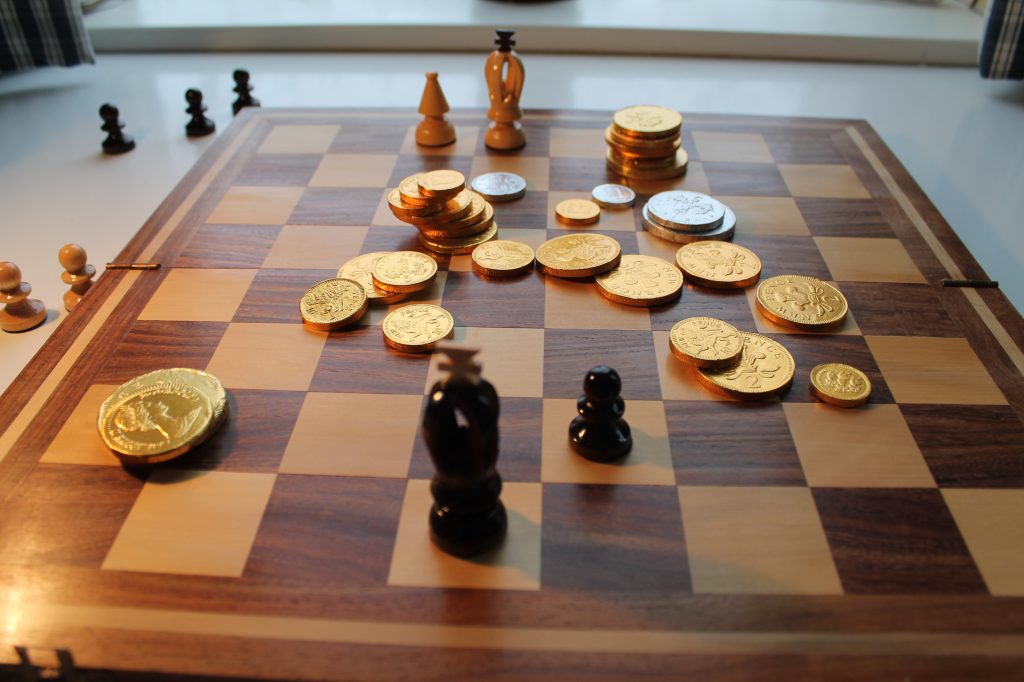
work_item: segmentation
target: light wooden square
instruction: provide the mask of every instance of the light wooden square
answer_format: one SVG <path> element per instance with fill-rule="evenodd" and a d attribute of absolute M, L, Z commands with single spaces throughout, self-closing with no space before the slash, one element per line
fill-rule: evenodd
<path fill-rule="evenodd" d="M 340 126 L 334 125 L 277 125 L 271 131 L 259 148 L 258 153 L 267 154 L 322 154 L 326 152 L 340 131 Z"/>
<path fill-rule="evenodd" d="M 943 404 L 975 404 L 998 405 L 1008 404 L 1006 399 L 966 339 L 957 338 L 885 336 L 866 336 L 865 339 L 896 401 L 900 403 Z"/>
<path fill-rule="evenodd" d="M 726 594 L 842 594 L 842 587 L 809 489 L 800 487 L 774 487 L 708 486 L 704 487 L 679 487 L 679 495 L 688 557 L 694 592 Z"/>
<path fill-rule="evenodd" d="M 227 328 L 206 369 L 220 379 L 226 388 L 307 391 L 327 338 L 327 333 L 309 330 L 303 324 L 231 323 Z"/>
<path fill-rule="evenodd" d="M 411 155 L 444 156 L 473 156 L 478 142 L 479 130 L 478 126 L 455 126 L 456 134 L 456 141 L 449 145 L 434 147 L 418 145 L 415 140 L 416 125 L 408 127 L 400 150 L 402 154 Z"/>
<path fill-rule="evenodd" d="M 393 586 L 509 590 L 540 590 L 542 487 L 539 483 L 505 482 L 500 496 L 508 516 L 508 531 L 504 542 L 497 548 L 477 557 L 466 559 L 454 557 L 438 549 L 430 539 L 428 517 L 433 501 L 430 491 L 430 481 L 413 479 L 408 482 L 391 561 L 388 584 Z"/>
<path fill-rule="evenodd" d="M 905 487 L 924 488 L 937 486 L 897 404 L 868 404 L 856 409 L 839 408 L 819 403 L 783 403 L 783 408 L 808 484 L 813 487 L 839 487 L 882 488 Z"/>
<path fill-rule="evenodd" d="M 232 577 L 241 576 L 276 478 L 275 474 L 153 469 L 101 566 L 106 570 L 115 570 Z"/>
<path fill-rule="evenodd" d="M 991 594 L 998 596 L 1024 597 L 1024 489 L 943 489 L 942 494 Z"/>
<path fill-rule="evenodd" d="M 100 436 L 97 424 L 99 409 L 103 402 L 118 387 L 114 385 L 96 384 L 90 387 L 40 458 L 40 463 L 49 463 L 118 466 L 120 461 L 105 444 Z"/>
<path fill-rule="evenodd" d="M 421 395 L 403 395 L 320 393 L 310 392 L 306 396 L 279 467 L 280 473 L 320 475 L 403 478 L 407 476 L 423 399 Z M 357 427 L 373 423 L 373 429 Z"/>
<path fill-rule="evenodd" d="M 844 164 L 778 164 L 777 166 L 792 196 L 797 197 L 859 199 L 867 199 L 871 196 L 851 167 Z"/>
<path fill-rule="evenodd" d="M 373 216 L 371 224 L 375 226 L 398 227 L 403 227 L 411 230 L 414 229 L 411 225 L 400 220 L 393 214 L 389 207 L 388 195 L 394 188 L 390 187 L 384 189 Z"/>
<path fill-rule="evenodd" d="M 655 331 L 653 333 L 662 397 L 666 400 L 731 400 L 711 392 L 700 385 L 695 377 L 695 369 L 679 360 L 672 354 L 669 348 L 669 331 Z"/>
<path fill-rule="evenodd" d="M 702 162 L 737 162 L 760 163 L 774 163 L 774 159 L 762 135 L 758 133 L 743 133 L 700 131 L 693 131 L 693 137 Z"/>
<path fill-rule="evenodd" d="M 386 187 L 397 160 L 397 155 L 379 154 L 325 154 L 308 185 L 312 187 Z"/>
<path fill-rule="evenodd" d="M 630 400 L 627 404 L 625 418 L 630 426 L 633 442 L 632 450 L 627 456 L 613 463 L 599 463 L 588 460 L 576 453 L 568 443 L 568 425 L 577 414 L 576 401 L 571 399 L 544 399 L 543 407 L 541 481 L 548 483 L 663 485 L 675 485 L 675 475 L 671 456 L 664 405 L 661 401 Z"/>
<path fill-rule="evenodd" d="M 608 148 L 602 131 L 591 129 L 553 128 L 549 132 L 549 152 L 552 157 L 565 158 L 576 158 L 605 159 Z"/>
<path fill-rule="evenodd" d="M 508 156 L 488 155 L 486 156 L 475 156 L 471 167 L 470 178 L 467 178 L 467 182 L 481 174 L 498 171 L 515 173 L 523 177 L 527 184 L 527 190 L 547 191 L 549 187 L 549 179 L 550 175 L 549 158 L 545 156 L 541 157 L 512 155 Z"/>
<path fill-rule="evenodd" d="M 760 333 L 813 334 L 838 335 L 860 335 L 861 331 L 852 311 L 848 310 L 841 327 L 818 332 L 812 331 L 805 331 L 779 325 L 767 319 L 760 310 L 756 301 L 757 284 L 746 288 L 744 292 L 755 322 L 756 331 Z M 841 286 L 836 286 L 842 291 Z M 829 283 L 835 285 L 835 281 Z"/>
<path fill-rule="evenodd" d="M 337 269 L 348 260 L 358 255 L 368 229 L 364 226 L 319 226 L 311 225 L 293 226 L 287 225 L 282 228 L 264 261 L 262 267 L 268 268 L 323 269 Z"/>
<path fill-rule="evenodd" d="M 207 223 L 214 224 L 281 225 L 286 223 L 304 191 L 304 187 L 238 186 L 231 186 L 207 219 Z"/>
<path fill-rule="evenodd" d="M 672 178 L 664 180 L 637 180 L 633 179 L 623 182 L 639 194 L 655 194 L 663 191 L 676 190 L 687 190 L 710 194 L 710 186 L 702 163 L 698 161 L 689 161 L 686 171 L 682 177 Z"/>
<path fill-rule="evenodd" d="M 408 298 L 394 304 L 387 306 L 371 305 L 359 324 L 363 326 L 382 325 L 384 319 L 388 313 L 397 308 L 412 303 L 424 303 L 443 306 L 442 299 L 447 277 L 447 271 L 439 271 L 436 278 L 427 289 L 414 293 Z M 383 347 L 381 352 L 387 352 Z"/>
<path fill-rule="evenodd" d="M 815 237 L 814 240 L 835 281 L 911 283 L 926 283 L 926 280 L 898 239 L 837 237 Z"/>
<path fill-rule="evenodd" d="M 591 194 L 584 192 L 564 192 L 548 191 L 548 220 L 547 225 L 548 229 L 557 229 L 577 231 L 597 230 L 612 231 L 634 232 L 637 228 L 632 210 L 600 209 L 599 221 L 591 225 L 577 227 L 565 225 L 557 220 L 555 210 L 556 206 L 561 202 L 570 199 L 578 199 L 591 200 Z"/>
<path fill-rule="evenodd" d="M 737 235 L 810 236 L 810 231 L 794 199 L 790 197 L 719 196 L 717 198 L 733 210 L 737 217 Z"/>
<path fill-rule="evenodd" d="M 475 358 L 483 367 L 483 376 L 493 385 L 500 396 L 543 398 L 544 329 L 455 327 L 452 338 L 454 342 L 481 349 Z M 438 369 L 438 364 L 447 359 L 442 353 L 434 353 L 431 358 L 424 390 L 425 394 L 434 383 L 448 374 Z"/>
<path fill-rule="evenodd" d="M 229 322 L 233 317 L 258 271 L 254 269 L 184 269 L 176 268 L 170 271 L 139 316 L 139 320 L 206 321 Z"/>
<path fill-rule="evenodd" d="M 647 308 L 626 306 L 611 302 L 600 295 L 592 281 L 566 279 L 545 275 L 545 328 L 580 329 L 605 329 L 650 330 L 650 316 Z"/>

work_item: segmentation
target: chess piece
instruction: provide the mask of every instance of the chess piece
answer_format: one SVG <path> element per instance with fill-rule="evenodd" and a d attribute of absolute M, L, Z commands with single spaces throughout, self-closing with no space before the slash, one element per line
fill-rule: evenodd
<path fill-rule="evenodd" d="M 485 67 L 485 76 L 489 91 L 490 105 L 487 117 L 492 121 L 485 135 L 485 143 L 488 148 L 499 150 L 513 150 L 521 148 L 526 144 L 526 139 L 519 121 L 523 116 L 519 103 L 525 77 L 524 67 L 516 52 L 511 49 L 516 44 L 512 38 L 514 31 L 503 29 L 497 30 L 498 38 L 494 43 L 499 46 L 488 57 Z"/>
<path fill-rule="evenodd" d="M 422 422 L 423 436 L 436 470 L 431 486 L 434 502 L 429 515 L 431 540 L 444 551 L 457 556 L 473 556 L 493 548 L 503 540 L 507 530 L 506 511 L 499 497 L 503 485 L 495 467 L 498 454 L 499 436 L 498 429 L 499 401 L 493 386 L 480 377 L 480 365 L 472 361 L 477 351 L 449 344 L 439 349 L 449 358 L 439 367 L 451 374 L 432 386 Z"/>
<path fill-rule="evenodd" d="M 185 94 L 185 98 L 189 106 L 185 111 L 192 116 L 191 120 L 185 126 L 187 136 L 192 137 L 201 137 L 215 132 L 215 122 L 203 115 L 207 108 L 203 103 L 203 95 L 201 91 L 197 89 L 188 89 Z"/>
<path fill-rule="evenodd" d="M 44 322 L 47 316 L 47 311 L 45 306 L 40 300 L 29 298 L 31 287 L 27 282 L 23 282 L 21 272 L 16 264 L 4 260 L 0 265 L 0 303 L 6 304 L 0 314 L 0 329 L 7 332 L 22 332 L 33 328 Z"/>
<path fill-rule="evenodd" d="M 578 416 L 573 419 L 569 427 L 569 442 L 577 453 L 590 460 L 600 462 L 609 462 L 627 455 L 631 451 L 632 443 L 630 427 L 623 417 L 625 405 L 621 395 L 621 381 L 617 372 L 609 367 L 602 365 L 593 368 L 585 375 L 583 386 L 584 394 L 579 397 L 577 403 Z"/>
<path fill-rule="evenodd" d="M 107 133 L 107 137 L 102 143 L 103 152 L 109 154 L 120 154 L 125 153 L 135 148 L 135 142 L 131 136 L 123 133 L 124 124 L 119 118 L 119 109 L 108 103 L 100 106 L 99 113 L 104 122 L 100 129 Z"/>
<path fill-rule="evenodd" d="M 261 105 L 259 100 L 251 96 L 253 88 L 249 85 L 250 75 L 247 70 L 238 69 L 233 72 L 233 77 L 235 84 L 233 91 L 238 94 L 238 98 L 233 102 L 232 106 L 233 114 L 237 115 L 242 108 L 249 107 L 260 107 Z"/>
<path fill-rule="evenodd" d="M 87 256 L 85 250 L 79 245 L 70 243 L 63 246 L 59 252 L 58 259 L 65 272 L 61 273 L 61 278 L 64 283 L 70 285 L 70 290 L 64 294 L 63 299 L 65 309 L 70 312 L 80 303 L 82 297 L 92 285 L 92 280 L 96 273 L 95 267 L 87 263 Z"/>
<path fill-rule="evenodd" d="M 444 115 L 449 111 L 449 107 L 438 80 L 438 73 L 429 71 L 426 75 L 426 83 L 419 107 L 418 112 L 426 117 L 418 125 L 416 131 L 416 143 L 425 146 L 443 146 L 456 142 L 456 132 L 454 127 Z"/>

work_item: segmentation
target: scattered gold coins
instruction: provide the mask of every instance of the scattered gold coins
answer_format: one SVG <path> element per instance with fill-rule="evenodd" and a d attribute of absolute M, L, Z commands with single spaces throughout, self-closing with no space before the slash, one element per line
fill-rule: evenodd
<path fill-rule="evenodd" d="M 226 421 L 229 412 L 226 392 L 220 381 L 211 374 L 198 370 L 183 368 L 155 370 L 135 378 L 118 387 L 100 406 L 97 424 L 101 437 L 114 454 L 126 465 L 152 464 L 170 460 L 187 452 L 207 439 Z"/>
<path fill-rule="evenodd" d="M 474 249 L 471 257 L 473 270 L 479 274 L 494 277 L 506 277 L 518 275 L 532 270 L 535 258 L 534 252 L 529 245 L 509 240 L 495 240 L 482 244 Z"/>
<path fill-rule="evenodd" d="M 615 268 L 599 275 L 595 279 L 599 291 L 605 298 L 624 305 L 647 307 L 652 307 L 665 304 L 679 298 L 683 284 L 683 278 L 677 268 L 669 262 L 657 257 L 640 255 L 623 255 Z"/>
<path fill-rule="evenodd" d="M 465 237 L 454 237 L 441 240 L 431 239 L 421 232 L 418 236 L 418 241 L 431 251 L 444 254 L 470 254 L 477 246 L 493 239 L 497 234 L 498 226 L 495 222 L 483 232 Z"/>
<path fill-rule="evenodd" d="M 841 363 L 827 363 L 815 366 L 810 372 L 810 389 L 812 394 L 821 401 L 840 407 L 855 407 L 861 405 L 867 401 L 871 392 L 871 384 L 869 379 L 862 371 L 849 365 Z"/>
<path fill-rule="evenodd" d="M 429 286 L 437 276 L 437 263 L 431 257 L 419 252 L 411 251 L 398 251 L 386 255 L 375 261 L 371 267 L 371 276 L 374 285 L 383 290 L 394 293 L 409 293 L 419 291 Z"/>
<path fill-rule="evenodd" d="M 447 169 L 441 169 L 420 174 L 417 179 L 419 193 L 425 197 L 437 199 L 454 197 L 465 189 L 465 177 L 458 171 Z"/>
<path fill-rule="evenodd" d="M 450 313 L 439 306 L 430 304 L 410 304 L 395 309 L 386 316 L 382 324 L 384 341 L 386 345 L 398 351 L 410 353 L 420 353 L 429 351 L 440 341 L 448 337 L 454 329 L 454 320 Z"/>
<path fill-rule="evenodd" d="M 347 261 L 338 271 L 337 277 L 348 279 L 358 282 L 363 288 L 366 293 L 369 305 L 389 305 L 400 301 L 406 298 L 407 294 L 401 294 L 391 293 L 375 287 L 372 280 L 371 269 L 374 262 L 390 252 L 374 252 L 361 255 Z"/>
<path fill-rule="evenodd" d="M 305 292 L 300 301 L 300 312 L 305 325 L 321 331 L 332 331 L 357 322 L 365 313 L 368 303 L 368 297 L 362 284 L 354 280 L 342 278 L 331 278 L 315 284 Z"/>
<path fill-rule="evenodd" d="M 759 334 L 740 331 L 743 342 L 743 348 L 739 363 L 733 367 L 725 369 L 709 369 L 697 368 L 696 373 L 697 380 L 707 388 L 717 393 L 742 400 L 760 400 L 783 391 L 791 385 L 795 371 L 795 362 L 791 354 L 778 342 L 768 337 Z"/>
<path fill-rule="evenodd" d="M 540 270 L 546 274 L 568 278 L 581 278 L 596 275 L 612 269 L 619 264 L 621 256 L 621 247 L 617 241 L 607 236 L 595 234 L 572 234 L 559 237 L 546 241 L 538 248 L 536 258 Z"/>
<path fill-rule="evenodd" d="M 561 223 L 572 226 L 583 226 L 596 223 L 600 216 L 600 207 L 592 201 L 585 199 L 569 199 L 558 203 L 555 209 L 556 219 Z"/>
<path fill-rule="evenodd" d="M 754 284 L 760 277 L 762 266 L 760 259 L 750 250 L 732 243 L 721 241 L 698 241 L 683 246 L 676 252 L 676 262 L 687 280 L 700 285 L 715 288 L 743 288 Z"/>
<path fill-rule="evenodd" d="M 758 310 L 768 319 L 778 325 L 805 331 L 818 331 L 836 328 L 842 324 L 848 312 L 848 303 L 840 291 L 833 286 L 812 277 L 797 275 L 779 275 L 763 281 L 758 286 L 756 298 Z"/>
<path fill-rule="evenodd" d="M 669 346 L 672 353 L 683 362 L 698 367 L 713 369 L 733 367 L 739 363 L 743 348 L 743 338 L 738 330 L 729 323 L 711 317 L 690 317 L 677 322 L 671 329 L 669 335 Z"/>

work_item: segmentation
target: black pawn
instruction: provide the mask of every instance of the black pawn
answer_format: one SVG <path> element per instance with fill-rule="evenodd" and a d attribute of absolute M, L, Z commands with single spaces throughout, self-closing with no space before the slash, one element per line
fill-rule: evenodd
<path fill-rule="evenodd" d="M 99 114 L 104 122 L 100 129 L 107 133 L 107 137 L 102 143 L 103 152 L 109 154 L 120 154 L 125 153 L 135 148 L 135 142 L 131 136 L 123 133 L 124 124 L 119 118 L 119 109 L 108 103 L 100 107 Z"/>
<path fill-rule="evenodd" d="M 260 101 L 250 95 L 253 89 L 249 84 L 250 76 L 248 70 L 238 69 L 233 72 L 233 78 L 236 85 L 233 91 L 238 94 L 238 98 L 232 103 L 233 114 L 237 115 L 242 108 L 249 107 L 260 107 Z"/>
<path fill-rule="evenodd" d="M 215 122 L 203 115 L 207 108 L 203 104 L 203 95 L 201 91 L 197 89 L 188 89 L 185 94 L 185 98 L 189 106 L 185 111 L 192 116 L 191 120 L 185 125 L 187 137 L 201 137 L 215 132 Z"/>
<path fill-rule="evenodd" d="M 601 364 L 591 369 L 584 378 L 583 386 L 584 394 L 579 397 L 577 403 L 578 416 L 573 419 L 569 427 L 569 439 L 574 451 L 591 461 L 608 462 L 623 457 L 631 451 L 632 443 L 630 427 L 623 417 L 625 405 L 620 395 L 621 381 L 617 371 Z"/>

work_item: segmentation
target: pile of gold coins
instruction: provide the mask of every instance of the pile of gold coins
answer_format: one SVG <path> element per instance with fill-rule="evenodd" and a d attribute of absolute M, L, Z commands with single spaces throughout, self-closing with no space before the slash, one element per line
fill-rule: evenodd
<path fill-rule="evenodd" d="M 458 171 L 445 169 L 416 174 L 403 179 L 399 186 L 388 194 L 389 208 L 397 218 L 419 229 L 418 239 L 424 247 L 434 252 L 444 254 L 469 254 L 478 245 L 496 237 L 498 227 L 494 220 L 494 210 L 490 203 L 477 193 L 466 189 L 465 177 Z"/>
<path fill-rule="evenodd" d="M 614 114 L 613 123 L 605 130 L 605 139 L 609 147 L 606 157 L 609 169 L 618 175 L 637 180 L 658 180 L 677 177 L 685 173 L 689 154 L 681 147 L 680 134 L 682 118 L 678 112 L 662 107 L 646 105 L 638 105 L 621 109 Z"/>

